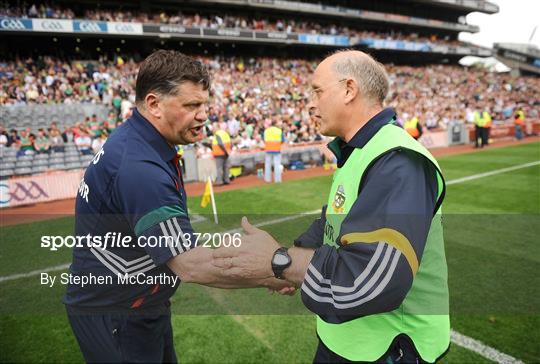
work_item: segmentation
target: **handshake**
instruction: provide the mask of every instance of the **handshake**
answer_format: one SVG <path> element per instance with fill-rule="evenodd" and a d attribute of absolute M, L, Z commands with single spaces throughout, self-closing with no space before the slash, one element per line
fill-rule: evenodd
<path fill-rule="evenodd" d="M 248 286 L 252 284 L 267 287 L 270 293 L 278 292 L 283 295 L 294 295 L 300 282 L 296 283 L 285 279 L 277 279 L 272 268 L 272 262 L 275 252 L 281 247 L 277 241 L 268 233 L 250 224 L 247 218 L 243 216 L 241 225 L 245 233 L 241 239 L 241 243 L 239 247 L 221 247 L 212 251 L 212 265 L 216 268 L 220 270 L 220 275 L 225 279 L 238 282 L 245 282 Z M 291 269 L 290 265 L 287 269 Z"/>

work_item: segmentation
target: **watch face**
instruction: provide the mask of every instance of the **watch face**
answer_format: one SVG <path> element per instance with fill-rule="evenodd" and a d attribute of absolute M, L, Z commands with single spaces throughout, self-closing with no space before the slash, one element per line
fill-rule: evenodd
<path fill-rule="evenodd" d="M 274 256 L 273 263 L 273 264 L 278 265 L 285 265 L 288 263 L 289 259 L 288 257 L 282 254 L 277 254 Z"/>

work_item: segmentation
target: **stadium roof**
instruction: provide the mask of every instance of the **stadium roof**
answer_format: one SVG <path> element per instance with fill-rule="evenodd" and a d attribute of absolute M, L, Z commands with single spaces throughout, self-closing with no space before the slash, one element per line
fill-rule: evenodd
<path fill-rule="evenodd" d="M 499 6 L 495 4 L 488 1 L 480 0 L 414 0 L 414 1 L 426 3 L 439 4 L 446 7 L 471 11 L 475 11 L 482 12 L 489 14 L 493 14 L 499 12 Z"/>
<path fill-rule="evenodd" d="M 540 50 L 536 46 L 531 44 L 511 43 L 494 43 L 494 53 L 496 58 L 511 68 L 524 72 L 529 72 L 540 75 Z"/>

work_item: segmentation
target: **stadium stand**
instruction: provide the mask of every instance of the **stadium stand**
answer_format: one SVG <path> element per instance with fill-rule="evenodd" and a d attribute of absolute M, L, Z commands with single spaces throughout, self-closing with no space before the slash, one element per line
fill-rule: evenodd
<path fill-rule="evenodd" d="M 283 152 L 284 165 L 297 161 L 319 164 L 323 162 L 318 146 L 327 140 L 318 133 L 305 107 L 309 96 L 309 79 L 318 58 L 336 48 L 347 46 L 369 51 L 386 64 L 391 82 L 391 92 L 386 103 L 398 111 L 401 123 L 416 116 L 428 130 L 444 130 L 455 124 L 471 122 L 475 111 L 488 108 L 496 124 L 512 123 L 513 110 L 521 109 L 530 118 L 538 118 L 540 79 L 512 74 L 495 74 L 479 68 L 454 65 L 464 52 L 483 51 L 457 41 L 457 33 L 462 30 L 477 31 L 477 27 L 466 23 L 462 17 L 472 10 L 496 12 L 486 1 L 474 9 L 448 2 L 408 0 L 408 7 L 388 1 L 334 2 L 330 5 L 310 2 L 208 1 L 177 4 L 149 4 L 141 11 L 140 3 L 124 2 L 121 6 L 112 4 L 96 7 L 81 2 L 76 8 L 72 3 L 16 5 L 4 3 L 0 6 L 0 36 L 4 44 L 0 49 L 18 49 L 17 54 L 6 52 L 0 61 L 0 135 L 1 178 L 38 173 L 54 169 L 66 170 L 84 167 L 114 129 L 129 116 L 134 105 L 134 85 L 139 61 L 155 48 L 177 48 L 198 58 L 210 69 L 213 87 L 207 135 L 211 136 L 219 122 L 226 123 L 234 145 L 233 165 L 242 165 L 245 171 L 253 171 L 262 160 L 262 133 L 271 120 L 282 121 L 288 147 L 296 147 Z M 207 154 L 207 144 L 196 145 L 196 156 Z M 35 34 L 40 34 L 40 42 L 35 41 Z"/>

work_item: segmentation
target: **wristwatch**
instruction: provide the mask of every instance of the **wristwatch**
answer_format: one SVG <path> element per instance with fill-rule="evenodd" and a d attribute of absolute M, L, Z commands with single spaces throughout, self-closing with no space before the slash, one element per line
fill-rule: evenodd
<path fill-rule="evenodd" d="M 285 279 L 282 274 L 284 270 L 290 266 L 292 262 L 291 258 L 288 253 L 288 248 L 282 247 L 276 250 L 274 254 L 271 262 L 273 271 L 276 278 L 281 279 Z"/>

